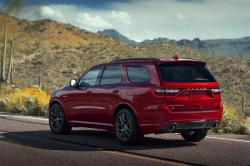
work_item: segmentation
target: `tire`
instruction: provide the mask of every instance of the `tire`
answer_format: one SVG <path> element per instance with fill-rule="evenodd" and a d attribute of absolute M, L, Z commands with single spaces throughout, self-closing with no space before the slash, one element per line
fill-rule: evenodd
<path fill-rule="evenodd" d="M 49 124 L 51 131 L 55 134 L 61 134 L 59 135 L 67 134 L 71 131 L 72 127 L 68 125 L 67 120 L 64 113 L 63 109 L 59 104 L 55 104 L 51 107 L 49 115 Z"/>
<path fill-rule="evenodd" d="M 190 142 L 197 142 L 205 138 L 207 134 L 208 130 L 206 129 L 201 129 L 197 130 L 190 132 L 181 133 L 182 137 L 187 141 Z"/>
<path fill-rule="evenodd" d="M 139 143 L 140 143 L 143 138 L 144 135 L 141 133 L 137 120 L 135 116 L 130 109 L 126 108 L 120 110 L 116 116 L 115 119 L 115 134 L 117 139 L 121 144 L 126 145 L 135 145 Z"/>

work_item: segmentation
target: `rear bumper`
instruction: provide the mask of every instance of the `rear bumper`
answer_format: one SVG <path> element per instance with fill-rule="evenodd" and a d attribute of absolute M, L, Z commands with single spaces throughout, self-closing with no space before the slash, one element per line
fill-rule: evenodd
<path fill-rule="evenodd" d="M 168 132 L 168 128 L 172 123 L 176 123 L 177 124 L 177 128 L 174 132 L 179 132 L 190 130 L 207 128 L 205 129 L 211 129 L 213 124 L 217 122 L 220 124 L 222 120 L 223 110 L 223 106 L 220 104 L 218 109 L 215 111 L 201 111 L 185 113 L 183 112 L 174 113 L 176 112 L 171 112 L 167 106 L 163 109 L 158 111 L 158 112 L 154 110 L 149 118 L 149 115 L 147 118 L 152 120 L 151 122 L 141 123 L 140 124 L 140 128 L 142 133 L 146 134 L 153 133 L 164 133 Z M 154 116 L 155 114 L 156 112 L 158 116 Z"/>
<path fill-rule="evenodd" d="M 219 120 L 201 120 L 197 121 L 178 121 L 169 123 L 162 128 L 161 130 L 154 134 L 167 133 L 177 133 L 190 130 L 201 129 L 211 129 L 215 127 L 218 127 L 221 123 L 221 121 Z M 173 128 L 174 125 L 174 129 L 175 130 L 171 131 Z"/>

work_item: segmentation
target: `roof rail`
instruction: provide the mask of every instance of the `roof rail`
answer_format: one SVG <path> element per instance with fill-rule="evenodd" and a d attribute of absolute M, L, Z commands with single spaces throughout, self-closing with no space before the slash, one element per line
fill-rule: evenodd
<path fill-rule="evenodd" d="M 129 59 L 119 59 L 111 61 L 112 62 L 124 61 L 128 61 L 141 60 L 160 60 L 156 58 L 131 58 Z"/>
<path fill-rule="evenodd" d="M 197 59 L 189 58 L 181 58 L 184 59 L 196 60 Z"/>

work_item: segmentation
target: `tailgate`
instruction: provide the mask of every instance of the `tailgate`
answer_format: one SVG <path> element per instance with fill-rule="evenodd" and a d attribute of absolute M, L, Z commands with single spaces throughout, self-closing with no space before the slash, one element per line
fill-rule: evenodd
<path fill-rule="evenodd" d="M 198 88 L 194 89 L 190 88 L 191 89 L 181 89 L 179 93 L 174 96 L 168 96 L 168 94 L 166 94 L 166 101 L 169 108 L 171 112 L 179 113 L 183 112 L 210 112 L 215 111 L 218 109 L 220 101 L 221 101 L 220 97 L 214 95 L 211 89 Z"/>
<path fill-rule="evenodd" d="M 207 112 L 216 111 L 219 107 L 221 101 L 220 86 L 210 71 L 206 67 L 206 63 L 198 61 L 176 61 L 174 62 L 167 62 L 158 64 L 159 73 L 160 73 L 165 94 L 166 101 L 169 108 L 171 112 L 175 112 L 179 113 L 184 112 Z"/>

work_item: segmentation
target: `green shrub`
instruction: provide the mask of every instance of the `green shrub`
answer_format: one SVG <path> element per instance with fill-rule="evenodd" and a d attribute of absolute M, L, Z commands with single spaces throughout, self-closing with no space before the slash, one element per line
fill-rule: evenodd
<path fill-rule="evenodd" d="M 234 107 L 230 106 L 224 106 L 224 109 L 222 123 L 220 127 L 216 129 L 213 129 L 212 132 L 217 133 L 225 133 L 242 134 L 249 134 L 250 126 L 249 122 L 244 118 L 241 118 L 240 114 Z"/>
<path fill-rule="evenodd" d="M 26 115 L 30 115 L 47 116 L 48 105 L 50 97 L 50 95 L 41 90 L 40 90 L 36 88 L 25 88 L 24 90 L 20 90 L 14 93 L 11 93 L 6 95 L 2 95 L 0 98 L 0 110 L 6 110 L 10 112 L 19 113 Z"/>

